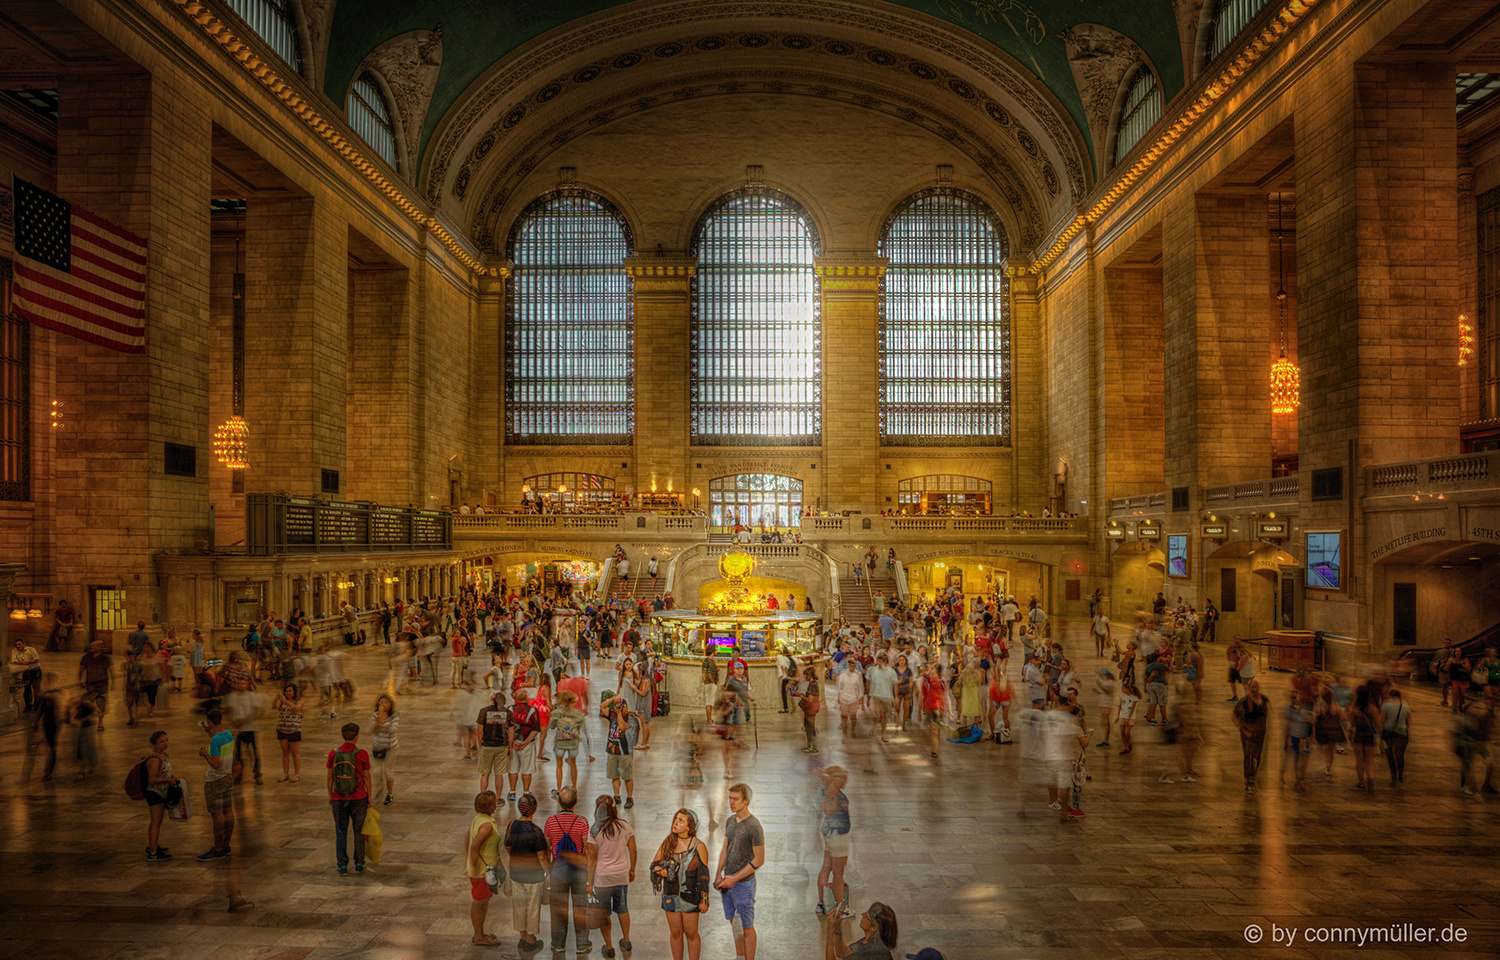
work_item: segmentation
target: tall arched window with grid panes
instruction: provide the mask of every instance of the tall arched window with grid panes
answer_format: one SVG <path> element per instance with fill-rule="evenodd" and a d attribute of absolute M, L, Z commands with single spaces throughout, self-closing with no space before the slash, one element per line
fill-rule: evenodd
<path fill-rule="evenodd" d="M 955 188 L 932 188 L 909 197 L 889 216 L 878 251 L 890 261 L 882 282 L 880 329 L 880 432 L 883 445 L 1001 446 L 1010 444 L 1010 341 L 1008 283 L 1003 266 L 1009 249 L 1004 228 L 992 210 L 979 198 Z"/>
<path fill-rule="evenodd" d="M 531 203 L 516 220 L 506 247 L 514 266 L 506 299 L 505 376 L 505 431 L 507 444 L 628 444 L 634 433 L 634 350 L 632 297 L 623 262 L 633 251 L 630 227 L 617 209 L 603 198 L 579 189 L 550 192 Z"/>
<path fill-rule="evenodd" d="M 367 72 L 359 77 L 351 87 L 346 107 L 346 114 L 351 126 L 372 149 L 393 168 L 399 169 L 396 136 L 390 110 L 383 92 L 371 74 Z"/>
<path fill-rule="evenodd" d="M 821 442 L 821 325 L 819 287 L 812 264 L 820 249 L 817 228 L 803 207 L 784 193 L 761 187 L 746 187 L 719 198 L 700 219 L 694 232 L 691 251 L 697 258 L 691 329 L 691 442 L 710 445 L 815 445 Z"/>
<path fill-rule="evenodd" d="M 228 6 L 243 20 L 289 65 L 300 74 L 302 69 L 300 48 L 291 0 L 225 0 Z"/>
<path fill-rule="evenodd" d="M 1116 129 L 1114 152 L 1114 161 L 1117 165 L 1155 124 L 1161 117 L 1163 98 L 1161 87 L 1150 67 L 1143 64 L 1138 69 L 1128 85 Z"/>
<path fill-rule="evenodd" d="M 1269 0 L 1214 0 L 1214 4 L 1206 50 L 1206 62 L 1211 63 L 1227 50 L 1266 6 Z"/>

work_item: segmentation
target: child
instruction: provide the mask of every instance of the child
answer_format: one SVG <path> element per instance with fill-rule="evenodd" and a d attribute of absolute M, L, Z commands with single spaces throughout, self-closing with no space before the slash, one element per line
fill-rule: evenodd
<path fill-rule="evenodd" d="M 1120 752 L 1121 755 L 1129 754 L 1132 750 L 1133 711 L 1140 699 L 1140 693 L 1138 688 L 1132 680 L 1123 680 L 1119 703 L 1118 722 L 1121 735 L 1123 748 Z"/>

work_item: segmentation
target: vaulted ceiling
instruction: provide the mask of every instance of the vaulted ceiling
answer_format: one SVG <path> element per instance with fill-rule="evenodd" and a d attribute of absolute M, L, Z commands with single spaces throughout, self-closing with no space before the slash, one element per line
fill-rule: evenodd
<path fill-rule="evenodd" d="M 329 98 L 342 105 L 353 80 L 368 66 L 390 79 L 407 149 L 403 173 L 482 245 L 494 250 L 502 212 L 529 175 L 565 145 L 645 112 L 707 98 L 814 98 L 918 126 L 973 161 L 1013 210 L 1014 237 L 1025 246 L 1038 241 L 1052 222 L 1069 215 L 1102 171 L 1106 127 L 1124 75 L 1140 62 L 1154 70 L 1168 100 L 1182 87 L 1203 0 L 1077 0 L 1049 5 L 1020 0 L 645 0 L 622 5 L 604 0 L 302 0 L 321 65 L 316 74 Z"/>

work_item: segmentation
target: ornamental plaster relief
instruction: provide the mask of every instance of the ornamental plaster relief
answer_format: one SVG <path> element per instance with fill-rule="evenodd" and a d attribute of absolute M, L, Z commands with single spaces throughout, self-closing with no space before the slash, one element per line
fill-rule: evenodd
<path fill-rule="evenodd" d="M 740 34 L 733 41 L 740 47 L 828 58 L 846 75 L 850 64 L 866 62 L 943 89 L 945 97 L 958 97 L 1002 128 L 1017 111 L 1016 131 L 1008 134 L 1038 161 L 1038 174 L 1048 186 L 1048 196 L 1061 193 L 1061 184 L 1055 168 L 1048 177 L 1046 163 L 1060 161 L 1068 182 L 1067 204 L 1076 204 L 1086 188 L 1083 155 L 1069 119 L 1008 58 L 963 39 L 935 20 L 845 5 L 834 0 L 793 5 L 730 1 L 714 4 L 685 2 L 638 13 L 613 11 L 552 42 L 530 49 L 477 84 L 474 93 L 443 123 L 429 147 L 431 159 L 425 175 L 427 195 L 434 204 L 455 188 L 461 174 L 448 175 L 466 143 L 471 165 L 493 149 L 498 140 L 495 124 L 502 130 L 521 121 L 514 111 L 528 100 L 557 98 L 567 87 L 590 82 L 610 72 L 630 69 L 647 59 L 640 50 L 614 55 L 607 63 L 593 62 L 524 93 L 536 76 L 556 70 L 564 61 L 631 37 L 713 21 L 792 20 L 872 33 L 895 48 L 918 49 L 950 59 L 975 75 L 979 85 L 916 59 L 841 39 L 818 38 L 797 34 Z M 655 39 L 649 55 L 659 59 L 729 48 L 729 35 Z M 1019 136 L 1026 126 L 1040 132 L 1048 150 L 1036 149 L 1037 135 L 1027 130 L 1031 148 Z M 1009 102 L 1010 110 L 987 98 L 985 92 Z M 500 116 L 481 131 L 485 116 Z M 990 6 L 1007 5 L 1004 0 L 990 0 Z"/>
<path fill-rule="evenodd" d="M 327 58 L 332 21 L 337 0 L 298 0 L 302 10 L 302 22 L 307 32 L 309 58 L 312 62 L 313 67 L 309 81 L 316 88 L 321 89 Z"/>
<path fill-rule="evenodd" d="M 1144 60 L 1144 53 L 1133 41 L 1110 28 L 1095 24 L 1080 24 L 1072 28 L 1061 31 L 1071 69 L 1081 96 L 1097 156 L 1105 158 L 1111 120 L 1115 112 L 1121 86 L 1136 66 Z"/>
<path fill-rule="evenodd" d="M 401 171 L 405 173 L 415 170 L 421 134 L 437 81 L 442 59 L 442 29 L 440 23 L 435 29 L 414 31 L 389 40 L 366 57 L 356 72 L 356 77 L 368 70 L 378 75 L 385 81 L 392 100 L 391 106 L 397 115 L 397 130 L 402 152 Z"/>

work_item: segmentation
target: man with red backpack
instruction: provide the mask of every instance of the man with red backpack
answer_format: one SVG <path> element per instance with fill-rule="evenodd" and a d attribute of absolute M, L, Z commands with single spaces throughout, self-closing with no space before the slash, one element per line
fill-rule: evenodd
<path fill-rule="evenodd" d="M 349 859 L 346 847 L 346 834 L 352 822 L 354 833 L 354 867 L 356 875 L 364 871 L 365 847 L 363 828 L 368 808 L 370 761 L 368 754 L 356 744 L 361 727 L 353 722 L 342 725 L 341 732 L 345 742 L 330 752 L 327 763 L 327 791 L 335 822 L 337 872 L 341 877 L 347 876 Z"/>
<path fill-rule="evenodd" d="M 569 902 L 571 898 L 575 933 L 575 950 L 579 957 L 589 950 L 586 903 L 588 821 L 572 811 L 578 799 L 574 788 L 564 786 L 557 796 L 561 811 L 546 820 L 544 833 L 552 854 L 550 885 L 552 944 L 554 952 L 561 953 L 566 949 Z"/>

